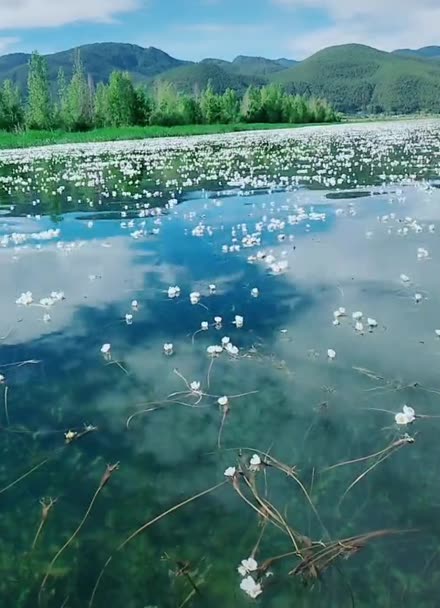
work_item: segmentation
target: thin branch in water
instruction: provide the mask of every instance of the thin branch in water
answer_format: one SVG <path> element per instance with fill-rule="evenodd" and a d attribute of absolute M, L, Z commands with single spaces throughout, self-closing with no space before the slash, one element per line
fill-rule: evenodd
<path fill-rule="evenodd" d="M 8 392 L 9 388 L 8 385 L 5 385 L 4 394 L 4 410 L 6 422 L 8 427 L 10 426 L 10 422 L 8 406 Z"/>
<path fill-rule="evenodd" d="M 342 502 L 351 489 L 379 464 L 388 458 L 402 447 L 407 444 L 415 442 L 413 438 L 408 437 L 401 440 L 394 445 L 391 449 L 387 450 L 385 454 L 369 467 L 350 484 L 343 494 L 339 501 L 338 506 L 340 506 Z"/>
<path fill-rule="evenodd" d="M 79 533 L 88 517 L 94 505 L 94 504 L 100 493 L 109 481 L 113 473 L 119 469 L 119 463 L 112 465 L 107 465 L 106 469 L 97 488 L 81 521 L 73 533 L 55 555 L 49 565 L 46 573 L 40 587 L 39 598 L 45 587 L 45 585 L 57 560 L 64 551 L 66 549 Z"/>
<path fill-rule="evenodd" d="M 57 499 L 48 498 L 50 499 L 41 498 L 40 502 L 42 509 L 41 516 L 41 520 L 36 532 L 31 548 L 31 550 L 34 550 L 37 542 L 51 510 L 57 501 Z"/>
<path fill-rule="evenodd" d="M 186 505 L 218 489 L 229 482 L 225 480 L 175 505 L 138 528 L 124 540 L 121 544 L 116 547 L 113 554 L 109 556 L 102 569 L 95 584 L 88 606 L 90 608 L 92 605 L 101 580 L 105 572 L 112 560 L 115 554 L 122 550 L 125 546 L 142 533 L 148 528 L 155 523 Z"/>

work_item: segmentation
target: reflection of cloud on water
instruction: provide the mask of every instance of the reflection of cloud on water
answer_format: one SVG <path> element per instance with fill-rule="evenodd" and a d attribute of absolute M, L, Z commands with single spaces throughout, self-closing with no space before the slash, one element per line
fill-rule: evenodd
<path fill-rule="evenodd" d="M 0 315 L 2 322 L 2 334 L 11 326 L 15 328 L 6 342 L 15 343 L 35 339 L 41 335 L 64 330 L 69 326 L 77 310 L 82 306 L 104 308 L 110 304 L 119 302 L 121 306 L 121 317 L 127 312 L 131 302 L 141 291 L 145 297 L 153 287 L 148 283 L 159 274 L 167 279 L 176 273 L 167 265 L 162 266 L 155 265 L 156 255 L 151 251 L 143 251 L 140 257 L 130 240 L 121 236 L 110 240 L 111 247 L 105 249 L 99 242 L 91 241 L 69 252 L 63 252 L 51 246 L 38 250 L 34 248 L 23 248 L 18 251 L 0 250 L 1 284 Z M 24 307 L 16 305 L 15 301 L 22 292 L 32 291 L 35 303 L 55 290 L 64 291 L 66 299 L 47 310 L 36 306 Z M 50 323 L 44 323 L 42 319 L 45 312 L 49 312 L 52 319 Z M 97 279 L 91 280 L 88 275 L 95 275 Z"/>

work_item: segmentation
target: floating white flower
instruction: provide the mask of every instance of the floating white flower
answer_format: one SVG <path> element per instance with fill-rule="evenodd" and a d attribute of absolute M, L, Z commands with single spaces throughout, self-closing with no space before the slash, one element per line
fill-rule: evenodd
<path fill-rule="evenodd" d="M 0 384 L 4 384 L 5 382 L 5 376 L 1 374 L 0 375 Z"/>
<path fill-rule="evenodd" d="M 250 576 L 242 579 L 240 585 L 240 589 L 242 589 L 247 595 L 253 599 L 256 599 L 262 592 L 262 588 L 260 583 L 256 583 L 254 579 Z"/>
<path fill-rule="evenodd" d="M 169 356 L 173 355 L 174 349 L 173 351 L 174 347 L 172 343 L 165 343 L 163 346 L 164 355 Z"/>
<path fill-rule="evenodd" d="M 238 569 L 239 572 L 243 577 L 252 572 L 255 572 L 258 568 L 258 564 L 256 560 L 252 557 L 247 558 L 249 559 L 245 559 L 241 561 L 241 564 Z"/>
<path fill-rule="evenodd" d="M 168 292 L 168 297 L 171 299 L 178 297 L 179 293 L 178 289 L 174 286 L 170 286 L 168 289 L 167 294 Z"/>
<path fill-rule="evenodd" d="M 244 323 L 244 317 L 239 315 L 236 315 L 234 320 L 233 323 L 234 324 L 235 324 L 237 328 L 242 328 Z"/>
<path fill-rule="evenodd" d="M 55 301 L 61 301 L 65 299 L 65 295 L 63 291 L 58 291 L 60 292 L 54 291 L 52 291 L 50 295 L 50 299 L 51 298 Z"/>
<path fill-rule="evenodd" d="M 106 343 L 102 345 L 101 349 L 101 353 L 105 355 L 107 355 L 110 353 L 111 349 L 111 345 L 110 343 Z"/>
<path fill-rule="evenodd" d="M 135 310 L 137 310 L 139 306 L 138 301 L 136 300 L 132 300 L 131 305 L 131 307 Z"/>
<path fill-rule="evenodd" d="M 33 297 L 32 292 L 28 291 L 23 293 L 22 293 L 18 299 L 17 299 L 15 304 L 28 306 L 32 304 L 33 300 Z"/>
<path fill-rule="evenodd" d="M 214 294 L 216 291 L 216 285 L 214 284 L 210 284 L 209 286 L 209 290 L 211 294 Z"/>
<path fill-rule="evenodd" d="M 201 297 L 199 292 L 192 292 L 190 295 L 190 300 L 191 304 L 195 305 L 199 303 L 200 297 Z"/>
<path fill-rule="evenodd" d="M 222 318 L 223 317 L 218 316 L 214 317 L 215 327 L 216 329 L 220 329 L 222 325 Z"/>
<path fill-rule="evenodd" d="M 192 392 L 198 392 L 200 391 L 201 383 L 198 381 L 192 381 L 190 384 L 190 388 Z"/>
<path fill-rule="evenodd" d="M 358 321 L 355 324 L 355 330 L 360 333 L 362 333 L 364 330 L 364 326 L 362 322 Z"/>
<path fill-rule="evenodd" d="M 362 319 L 363 315 L 364 314 L 360 311 L 357 311 L 353 313 L 352 316 L 353 319 L 358 321 L 358 320 Z"/>
<path fill-rule="evenodd" d="M 422 247 L 419 247 L 417 253 L 418 260 L 419 259 L 425 259 L 429 257 L 429 253 L 428 250 Z"/>
<path fill-rule="evenodd" d="M 418 293 L 416 293 L 414 297 L 416 303 L 417 303 L 421 302 L 423 298 L 422 294 Z"/>
<path fill-rule="evenodd" d="M 407 425 L 412 423 L 416 419 L 415 411 L 413 408 L 406 405 L 403 406 L 403 411 L 396 414 L 395 417 L 395 422 L 399 425 Z"/>
<path fill-rule="evenodd" d="M 218 398 L 217 403 L 222 407 L 224 407 L 228 405 L 229 401 L 228 397 L 226 396 L 222 396 Z"/>
<path fill-rule="evenodd" d="M 226 336 L 225 336 L 223 337 L 222 338 L 221 342 L 224 348 L 225 347 L 230 343 L 230 338 Z"/>
<path fill-rule="evenodd" d="M 258 288 L 253 288 L 251 291 L 251 296 L 255 298 L 257 298 L 259 296 L 259 292 Z"/>
<path fill-rule="evenodd" d="M 405 283 L 411 282 L 410 281 L 410 277 L 405 274 L 401 274 L 400 277 L 401 281 Z"/>
<path fill-rule="evenodd" d="M 239 353 L 239 349 L 238 347 L 233 345 L 229 342 L 225 347 L 226 352 L 233 356 L 237 356 Z"/>
<path fill-rule="evenodd" d="M 133 315 L 128 313 L 125 316 L 125 320 L 127 325 L 131 325 L 133 322 Z"/>
<path fill-rule="evenodd" d="M 225 470 L 224 475 L 225 476 L 231 478 L 235 476 L 236 472 L 236 467 L 229 467 Z"/>
<path fill-rule="evenodd" d="M 209 323 L 206 321 L 202 321 L 201 324 L 201 330 L 203 331 L 207 331 L 209 328 Z"/>
<path fill-rule="evenodd" d="M 368 318 L 367 321 L 368 325 L 370 328 L 374 328 L 378 327 L 378 322 L 373 318 Z"/>
<path fill-rule="evenodd" d="M 332 360 L 336 358 L 336 352 L 335 350 L 330 348 L 327 352 L 328 358 Z"/>
<path fill-rule="evenodd" d="M 260 456 L 257 454 L 255 454 L 251 457 L 250 462 L 250 470 L 254 471 L 258 471 L 259 470 L 262 463 Z"/>
<path fill-rule="evenodd" d="M 440 337 L 440 329 L 436 329 L 435 332 L 436 336 L 439 337 Z"/>
<path fill-rule="evenodd" d="M 224 349 L 220 346 L 216 345 L 209 345 L 206 350 L 209 356 L 215 357 L 219 355 L 223 350 Z M 220 352 L 219 350 L 220 348 Z"/>

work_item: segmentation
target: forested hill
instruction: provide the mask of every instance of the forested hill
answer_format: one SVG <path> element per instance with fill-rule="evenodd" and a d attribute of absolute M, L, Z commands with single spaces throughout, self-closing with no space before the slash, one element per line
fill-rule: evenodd
<path fill-rule="evenodd" d="M 410 113 L 422 111 L 440 112 L 440 47 L 427 47 L 417 50 L 401 49 L 391 53 L 356 44 L 329 47 L 300 62 L 285 58 L 271 59 L 260 57 L 239 56 L 231 62 L 218 58 L 210 58 L 196 63 L 175 58 L 158 49 L 120 43 L 97 43 L 80 47 L 81 58 L 87 73 L 95 84 L 107 81 L 113 70 L 127 71 L 136 83 L 152 88 L 158 80 L 172 82 L 178 91 L 189 93 L 202 91 L 210 81 L 215 93 L 222 93 L 230 87 L 242 95 L 250 85 L 259 87 L 272 82 L 282 85 L 288 92 L 323 97 L 329 100 L 336 109 L 348 113 L 367 112 Z M 29 55 L 21 53 L 0 56 L 0 81 L 8 79 L 17 84 L 22 91 L 26 89 Z M 76 48 L 46 56 L 51 84 L 55 85 L 59 69 L 64 68 L 66 79 L 70 79 Z"/>

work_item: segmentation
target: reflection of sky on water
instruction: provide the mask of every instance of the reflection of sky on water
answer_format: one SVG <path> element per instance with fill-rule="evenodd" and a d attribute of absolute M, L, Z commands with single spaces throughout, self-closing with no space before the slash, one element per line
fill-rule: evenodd
<path fill-rule="evenodd" d="M 120 540 L 139 524 L 181 499 L 215 483 L 235 458 L 233 453 L 215 451 L 220 420 L 216 397 L 257 390 L 258 394 L 232 400 L 222 437 L 223 447 L 249 446 L 269 451 L 284 461 L 298 465 L 307 488 L 314 484 L 313 497 L 332 538 L 387 527 L 423 529 L 417 540 L 409 538 L 383 542 L 343 565 L 343 576 L 329 573 L 325 589 L 307 592 L 294 582 L 272 584 L 260 601 L 266 607 L 288 606 L 292 597 L 310 607 L 344 606 L 349 600 L 347 581 L 353 587 L 359 606 L 370 606 L 364 599 L 367 588 L 374 605 L 392 605 L 402 591 L 399 576 L 421 576 L 427 552 L 438 544 L 440 532 L 434 507 L 437 503 L 437 420 L 416 420 L 416 443 L 393 455 L 351 492 L 340 509 L 336 507 L 342 492 L 364 468 L 343 467 L 337 473 L 319 474 L 324 467 L 381 450 L 399 436 L 392 417 L 408 401 L 418 413 L 436 415 L 439 396 L 407 385 L 416 381 L 425 387 L 438 387 L 436 369 L 440 346 L 433 331 L 439 327 L 437 266 L 440 192 L 405 187 L 400 195 L 390 191 L 370 197 L 329 200 L 325 191 L 298 190 L 251 196 L 190 196 L 154 225 L 154 218 L 145 218 L 147 236 L 134 240 L 130 235 L 144 220 L 136 219 L 133 228 L 121 228 L 121 220 L 96 218 L 90 229 L 80 212 L 63 216 L 60 239 L 0 249 L 0 338 L 0 365 L 31 358 L 41 363 L 4 369 L 8 379 L 10 414 L 14 425 L 31 434 L 4 434 L 3 483 L 63 443 L 61 431 L 90 422 L 101 430 L 67 451 L 44 473 L 38 473 L 5 497 L 4 549 L 26 551 L 38 517 L 37 499 L 43 494 L 60 495 L 60 507 L 44 537 L 34 567 L 39 572 L 69 530 L 74 530 L 99 480 L 105 461 L 121 460 L 121 470 L 110 483 L 80 541 L 61 561 L 54 607 L 70 592 L 73 606 L 84 607 L 102 563 Z M 176 515 L 126 551 L 108 575 L 95 605 L 101 608 L 115 596 L 120 606 L 174 606 L 186 595 L 170 583 L 167 565 L 159 561 L 164 550 L 208 568 L 206 594 L 194 606 L 246 606 L 248 601 L 238 591 L 235 565 L 250 553 L 259 533 L 254 519 L 229 489 Z M 231 244 L 231 227 L 246 223 L 250 233 L 263 216 L 283 219 L 295 211 L 295 205 L 327 214 L 326 220 L 287 225 L 282 232 L 294 237 L 279 243 L 276 232 L 264 234 L 261 249 L 290 261 L 286 274 L 271 277 L 264 262 L 246 263 L 255 248 L 224 254 L 221 246 Z M 128 431 L 124 423 L 130 414 L 186 387 L 172 369 L 176 368 L 215 397 L 206 399 L 197 411 L 176 403 L 135 419 Z M 268 473 L 269 495 L 285 506 L 295 523 L 319 537 L 323 534 L 297 491 Z M 50 308 L 51 323 L 43 323 L 44 308 L 16 306 L 17 296 L 30 289 L 37 301 L 54 290 L 64 291 L 66 299 Z M 209 390 L 207 345 L 218 343 L 227 334 L 246 356 L 233 361 L 223 353 L 213 364 Z M 10 218 L 0 222 L 0 235 L 13 231 L 34 232 L 54 226 L 50 219 Z M 409 605 L 436 606 L 435 584 L 423 590 L 407 589 Z M 410 216 L 438 230 L 398 236 L 399 219 Z M 350 314 L 357 309 L 378 321 L 377 329 L 357 335 Z M 286 547 L 270 532 L 261 547 L 266 556 Z M 113 358 L 129 372 L 104 361 L 99 351 L 103 342 L 111 342 Z M 192 335 L 215 315 L 223 316 L 223 327 Z M 346 306 L 349 317 L 333 327 L 333 310 Z M 201 221 L 214 231 L 199 238 L 190 232 Z M 124 323 L 134 298 L 140 302 L 132 326 Z M 182 290 L 181 299 L 169 300 L 165 290 L 176 283 Z M 371 380 L 352 367 L 371 369 L 385 380 Z M 175 357 L 162 356 L 163 343 L 174 342 Z M 431 259 L 417 261 L 417 247 L 427 247 Z M 189 292 L 201 292 L 201 306 L 189 304 Z M 245 316 L 244 329 L 237 329 L 232 323 L 236 314 Z M 384 223 L 376 218 L 392 212 L 397 218 Z M 327 348 L 336 349 L 336 361 L 327 361 Z M 413 296 L 419 290 L 426 298 L 416 306 Z M 398 277 L 405 272 L 412 282 L 405 287 Z M 12 606 L 16 596 L 9 590 L 5 600 Z M 216 295 L 209 295 L 208 284 L 216 283 Z M 434 581 L 439 575 L 434 567 L 429 570 Z M 258 286 L 260 298 L 249 295 Z M 384 601 L 388 587 L 392 603 Z"/>

